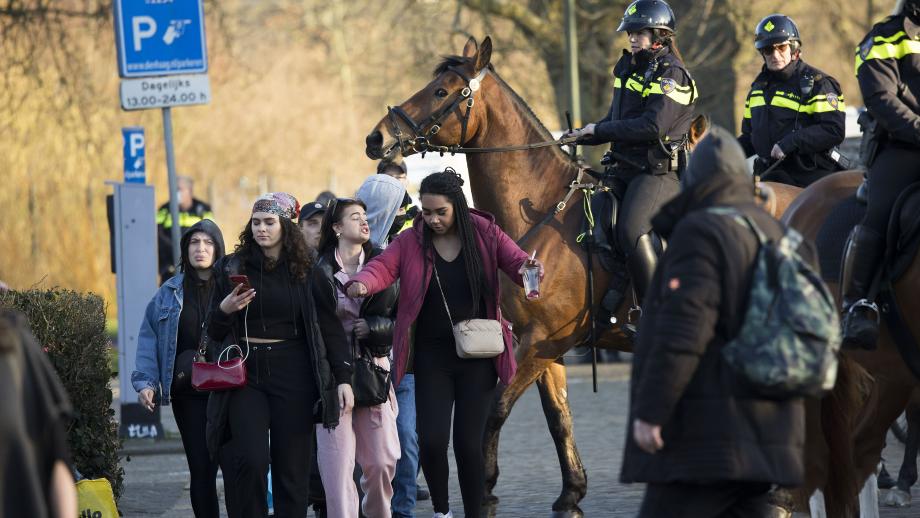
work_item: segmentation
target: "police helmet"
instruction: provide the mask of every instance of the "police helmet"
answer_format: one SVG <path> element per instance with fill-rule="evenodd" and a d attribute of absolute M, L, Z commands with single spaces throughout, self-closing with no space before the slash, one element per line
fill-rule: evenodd
<path fill-rule="evenodd" d="M 675 16 L 670 6 L 664 0 L 636 0 L 627 7 L 617 31 L 620 32 L 637 32 L 644 29 L 660 29 L 674 33 L 676 28 Z"/>
<path fill-rule="evenodd" d="M 758 24 L 755 30 L 755 48 L 759 50 L 779 44 L 786 43 L 795 43 L 797 46 L 801 44 L 798 28 L 792 19 L 787 16 L 780 14 L 772 14 L 762 19 Z"/>
<path fill-rule="evenodd" d="M 902 14 L 903 14 L 915 24 L 920 24 L 920 0 L 905 0 L 902 10 Z"/>

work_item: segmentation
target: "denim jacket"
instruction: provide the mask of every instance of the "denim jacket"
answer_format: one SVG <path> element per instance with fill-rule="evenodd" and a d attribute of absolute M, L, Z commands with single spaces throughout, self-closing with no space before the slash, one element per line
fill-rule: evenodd
<path fill-rule="evenodd" d="M 147 307 L 144 320 L 139 331 L 135 368 L 131 376 L 132 385 L 138 393 L 145 388 L 152 388 L 159 397 L 161 405 L 169 405 L 169 398 L 176 355 L 179 320 L 183 301 L 183 282 L 184 274 L 180 273 L 169 279 L 160 287 Z"/>

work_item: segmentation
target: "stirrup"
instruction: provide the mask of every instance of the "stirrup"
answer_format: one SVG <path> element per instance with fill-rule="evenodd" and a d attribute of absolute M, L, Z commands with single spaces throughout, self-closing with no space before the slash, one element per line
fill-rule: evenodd
<path fill-rule="evenodd" d="M 877 325 L 880 325 L 880 311 L 878 305 L 874 302 L 867 299 L 863 298 L 850 305 L 846 312 L 847 316 L 851 315 L 859 308 L 865 308 L 873 314 Z"/>
<path fill-rule="evenodd" d="M 626 335 L 631 340 L 635 338 L 638 332 L 638 322 L 642 315 L 642 308 L 637 305 L 632 305 L 627 312 L 627 323 L 626 323 L 620 327 Z"/>

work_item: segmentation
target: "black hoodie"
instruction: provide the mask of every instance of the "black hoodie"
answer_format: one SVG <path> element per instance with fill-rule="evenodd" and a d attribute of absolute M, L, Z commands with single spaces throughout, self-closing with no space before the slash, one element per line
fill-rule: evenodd
<path fill-rule="evenodd" d="M 782 225 L 754 203 L 751 179 L 743 171 L 740 146 L 731 134 L 718 128 L 695 149 L 688 169 L 694 169 L 683 192 L 665 206 L 653 220 L 654 229 L 671 239 L 654 275 L 644 306 L 633 361 L 631 384 L 630 422 L 621 475 L 621 481 L 650 483 L 736 481 L 777 483 L 788 487 L 802 484 L 804 472 L 804 408 L 800 399 L 777 401 L 761 399 L 737 380 L 722 359 L 721 349 L 740 329 L 747 306 L 754 263 L 759 245 L 753 233 L 733 220 L 704 210 L 712 206 L 730 206 L 750 216 L 770 240 L 782 236 Z M 662 426 L 663 449 L 653 455 L 640 450 L 633 439 L 631 422 L 636 418 Z"/>

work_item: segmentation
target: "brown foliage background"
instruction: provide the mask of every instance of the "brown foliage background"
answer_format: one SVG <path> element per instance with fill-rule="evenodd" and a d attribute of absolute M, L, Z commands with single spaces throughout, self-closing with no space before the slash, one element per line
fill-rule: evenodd
<path fill-rule="evenodd" d="M 551 129 L 560 127 L 569 96 L 564 71 L 563 0 L 219 0 L 209 0 L 206 5 L 212 100 L 207 106 L 173 109 L 177 167 L 196 179 L 196 196 L 211 202 L 229 245 L 245 221 L 253 197 L 264 191 L 284 189 L 306 203 L 324 188 L 348 195 L 376 166 L 364 156 L 364 135 L 385 112 L 385 105 L 398 103 L 426 83 L 440 55 L 458 53 L 467 36 L 495 38 L 494 65 Z M 148 183 L 156 187 L 158 204 L 168 200 L 160 111 L 123 112 L 120 108 L 110 0 L 5 0 L 0 6 L 0 277 L 16 288 L 61 286 L 100 293 L 114 303 L 114 276 L 110 272 L 105 197 L 111 190 L 104 181 L 122 179 L 120 127 L 138 125 L 146 128 Z M 861 105 L 853 75 L 853 49 L 874 21 L 890 11 L 894 1 L 860 0 L 848 4 L 827 0 L 674 0 L 682 49 L 700 85 L 702 111 L 709 112 L 722 124 L 736 125 L 748 85 L 761 65 L 750 44 L 754 25 L 764 15 L 781 10 L 798 21 L 805 40 L 804 59 L 841 80 L 849 105 Z M 627 1 L 581 0 L 577 2 L 583 117 L 587 122 L 603 116 L 610 96 L 609 72 L 626 40 L 614 31 Z"/>

